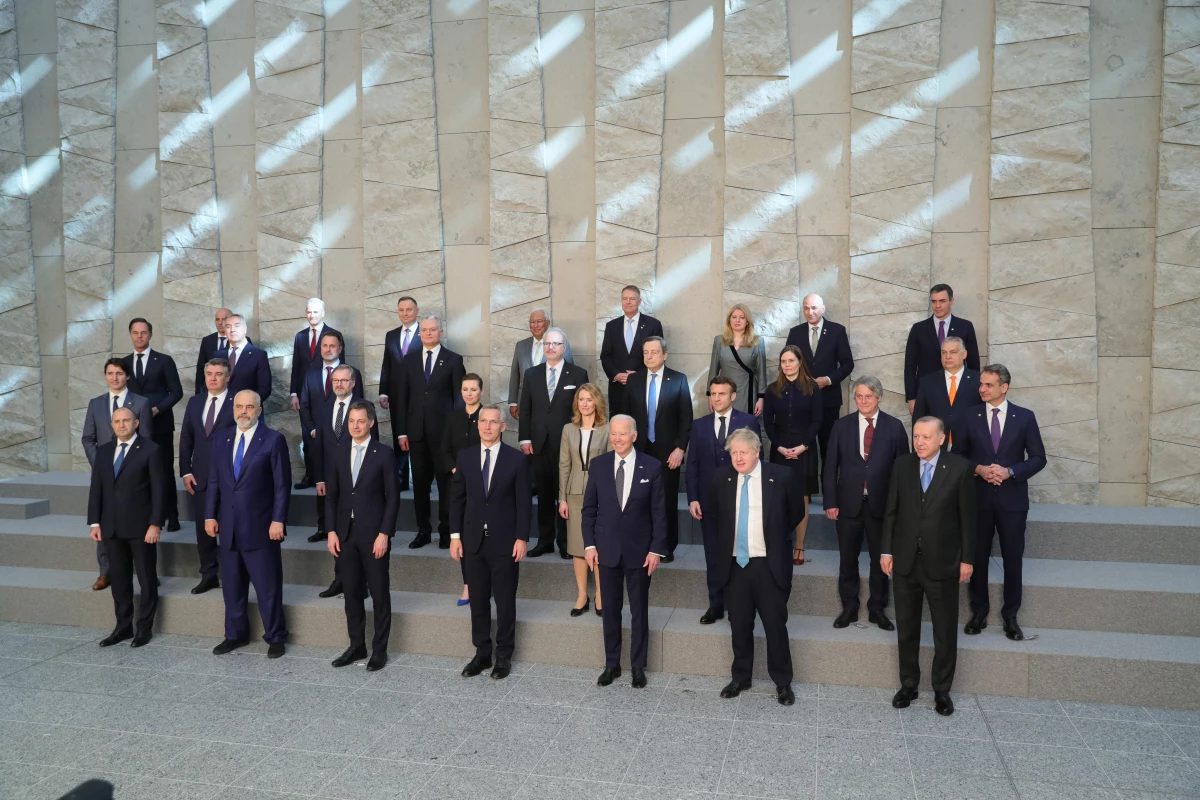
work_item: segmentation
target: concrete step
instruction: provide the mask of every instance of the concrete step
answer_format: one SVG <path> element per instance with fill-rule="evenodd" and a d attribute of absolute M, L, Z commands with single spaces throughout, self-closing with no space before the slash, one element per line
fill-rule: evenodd
<path fill-rule="evenodd" d="M 1098 697 L 1119 698 L 1122 703 L 1200 709 L 1200 650 L 1192 637 L 1027 628 L 1037 639 L 1012 643 L 992 628 L 978 637 L 960 637 L 955 687 L 956 691 L 1091 702 Z M 872 627 L 833 630 L 827 617 L 795 615 L 788 621 L 796 682 L 832 682 L 892 689 L 897 681 L 895 636 Z M 90 591 L 90 572 L 0 566 L 0 618 L 13 621 L 103 628 L 113 623 L 110 598 Z M 601 620 L 593 614 L 571 619 L 563 602 L 523 599 L 518 603 L 517 660 L 600 669 L 603 664 Z M 716 676 L 727 676 L 732 655 L 727 623 L 700 626 L 695 612 L 655 605 L 650 611 L 649 670 Z M 391 650 L 470 658 L 469 608 L 455 606 L 455 595 L 394 591 Z M 190 596 L 191 579 L 164 577 L 157 631 L 164 633 L 217 638 L 222 632 L 223 606 L 219 592 Z M 286 585 L 284 595 L 291 643 L 342 647 L 347 640 L 341 599 L 321 600 L 306 586 Z M 756 678 L 765 679 L 765 642 L 759 630 L 756 637 Z M 922 665 L 927 677 L 932 654 L 932 633 L 927 624 L 923 630 Z M 192 657 L 197 671 L 223 668 L 220 662 L 200 654 Z M 257 626 L 257 608 L 250 609 Z"/>
<path fill-rule="evenodd" d="M 48 500 L 40 499 L 13 497 L 0 497 L 0 519 L 14 519 L 23 520 L 39 517 L 49 513 L 50 505 Z"/>
<path fill-rule="evenodd" d="M 1025 558 L 1024 565 L 1024 595 L 1020 618 L 1023 626 L 1200 637 L 1200 567 L 1185 565 L 1113 563 Z M 85 517 L 51 515 L 27 521 L 0 520 L 0 565 L 94 571 L 94 546 L 86 536 Z M 391 561 L 392 586 L 416 593 L 456 592 L 462 581 L 458 565 L 434 544 L 412 551 L 407 546 L 410 537 L 397 535 Z M 673 563 L 662 566 L 651 586 L 651 601 L 655 606 L 689 609 L 696 618 L 707 605 L 704 553 L 700 545 L 680 545 Z M 827 551 L 809 551 L 810 562 L 795 568 L 790 604 L 792 613 L 832 618 L 842 611 L 837 588 L 838 556 Z M 306 538 L 315 528 L 292 526 L 283 546 L 285 579 L 292 585 L 325 588 L 332 578 L 332 560 L 323 543 L 307 543 Z M 521 597 L 570 604 L 575 596 L 573 565 L 554 554 L 525 561 L 518 593 Z M 160 545 L 159 568 L 161 575 L 196 579 L 199 565 L 193 523 L 183 522 L 181 531 L 164 534 Z M 988 573 L 992 618 L 997 624 L 1002 600 L 1002 566 L 994 559 Z M 960 615 L 965 623 L 969 613 L 965 584 L 960 589 Z M 866 620 L 866 580 L 860 586 L 862 621 Z M 866 576 L 868 555 L 860 554 L 860 574 Z"/>

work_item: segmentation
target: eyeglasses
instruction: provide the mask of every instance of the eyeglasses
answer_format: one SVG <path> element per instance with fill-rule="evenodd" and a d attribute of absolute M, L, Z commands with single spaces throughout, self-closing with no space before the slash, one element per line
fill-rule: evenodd
<path fill-rule="evenodd" d="M 565 346 L 563 342 L 547 341 L 543 341 L 543 348 L 560 348 Z"/>

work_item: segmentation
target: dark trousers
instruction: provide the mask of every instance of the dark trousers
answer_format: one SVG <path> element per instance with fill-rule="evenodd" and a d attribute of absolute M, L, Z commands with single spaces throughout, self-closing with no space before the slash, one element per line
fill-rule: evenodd
<path fill-rule="evenodd" d="M 602 617 L 607 669 L 621 666 L 622 632 L 622 617 L 624 594 L 628 591 L 631 616 L 630 662 L 632 667 L 645 669 L 647 662 L 648 638 L 648 596 L 651 579 L 641 561 L 634 564 L 624 560 L 617 567 L 607 567 L 602 564 L 598 566 L 601 594 L 604 599 Z"/>
<path fill-rule="evenodd" d="M 708 604 L 710 608 L 724 610 L 723 589 L 716 571 L 720 559 L 729 557 L 728 551 L 721 555 L 718 540 L 718 524 L 714 513 L 701 517 L 701 526 L 707 574 Z"/>
<path fill-rule="evenodd" d="M 373 552 L 375 534 L 357 533 L 351 521 L 350 531 L 340 537 L 341 555 L 336 561 L 340 566 L 348 633 L 351 647 L 365 647 L 365 593 L 369 589 L 373 607 L 374 633 L 371 652 L 383 653 L 387 652 L 391 621 L 390 584 L 390 549 L 382 558 L 376 559 Z"/>
<path fill-rule="evenodd" d="M 449 482 L 446 475 L 437 468 L 438 452 L 438 442 L 427 439 L 416 441 L 409 439 L 415 516 L 419 535 L 430 536 L 432 532 L 431 513 L 431 486 L 436 481 L 439 497 L 438 529 L 440 537 L 449 537 Z"/>
<path fill-rule="evenodd" d="M 400 484 L 402 488 L 408 488 L 409 484 L 409 456 L 408 451 L 401 450 L 397 444 L 395 447 L 397 468 Z"/>
<path fill-rule="evenodd" d="M 829 439 L 833 425 L 840 415 L 841 405 L 825 405 L 822 410 L 823 414 L 817 437 L 820 459 L 820 468 L 819 472 L 820 482 L 820 487 L 824 487 L 824 472 L 827 456 Z"/>
<path fill-rule="evenodd" d="M 109 577 L 116 618 L 116 630 L 134 629 L 138 634 L 149 634 L 152 630 L 158 602 L 157 545 L 147 543 L 141 538 L 127 539 L 112 537 L 102 541 L 109 559 Z M 135 572 L 141 590 L 135 627 L 133 597 L 133 579 Z"/>
<path fill-rule="evenodd" d="M 281 550 L 279 542 L 273 542 L 263 549 L 239 551 L 229 547 L 221 547 L 222 592 L 225 604 L 225 637 L 229 639 L 247 639 L 249 635 L 249 621 L 247 611 L 249 587 L 253 586 L 265 632 L 263 638 L 267 643 L 281 643 L 286 641 L 288 633 L 283 611 L 282 592 L 283 583 Z"/>
<path fill-rule="evenodd" d="M 151 439 L 157 446 L 164 473 L 167 477 L 165 503 L 164 507 L 166 520 L 178 520 L 179 516 L 178 499 L 178 492 L 175 480 L 174 429 L 165 431 L 152 433 Z"/>
<path fill-rule="evenodd" d="M 725 588 L 725 597 L 728 606 L 734 656 L 731 671 L 733 682 L 751 681 L 753 671 L 755 614 L 762 620 L 766 641 L 768 674 L 776 686 L 781 688 L 792 684 L 793 672 L 787 627 L 789 590 L 780 589 L 771 574 L 765 557 L 749 558 L 747 566 L 743 568 L 735 562 L 731 565 L 729 581 Z"/>
<path fill-rule="evenodd" d="M 96 550 L 98 569 L 98 574 L 106 577 L 109 573 L 109 561 L 108 552 L 103 541 L 96 543 Z"/>
<path fill-rule="evenodd" d="M 935 691 L 950 691 L 956 669 L 959 596 L 957 578 L 939 580 L 928 576 L 918 552 L 912 571 L 907 575 L 893 574 L 893 584 L 899 657 L 899 674 L 902 687 L 917 689 L 920 681 L 919 658 L 923 600 L 927 597 L 931 616 L 935 651 L 932 664 L 931 681 Z"/>
<path fill-rule="evenodd" d="M 678 544 L 679 538 L 679 490 L 682 468 L 668 469 L 666 461 L 675 447 L 666 442 L 662 441 L 648 444 L 646 448 L 647 453 L 662 463 L 662 473 L 665 496 L 667 532 L 667 554 L 673 554 Z"/>
<path fill-rule="evenodd" d="M 302 428 L 302 434 L 300 443 L 305 469 L 304 477 L 315 481 L 315 476 L 317 473 L 315 465 L 315 456 L 314 449 L 310 443 L 314 439 Z"/>
<path fill-rule="evenodd" d="M 537 520 L 539 535 L 539 546 L 546 544 L 556 545 L 560 550 L 566 550 L 566 522 L 558 513 L 559 481 L 559 450 L 557 443 L 553 448 L 549 447 L 529 457 L 533 475 L 538 487 Z"/>
<path fill-rule="evenodd" d="M 217 538 L 208 536 L 205 530 L 205 514 L 206 490 L 197 489 L 191 496 L 192 514 L 196 527 L 196 540 L 200 565 L 199 572 L 204 579 L 217 579 L 219 574 L 219 546 Z"/>
<path fill-rule="evenodd" d="M 609 419 L 618 414 L 625 413 L 624 403 L 625 393 L 625 385 L 615 380 L 610 380 L 608 387 Z"/>
<path fill-rule="evenodd" d="M 974 569 L 969 585 L 969 599 L 972 613 L 984 617 L 989 613 L 988 573 L 993 536 L 998 533 L 1003 563 L 1004 579 L 1002 618 L 1006 620 L 1015 617 L 1020 609 L 1022 598 L 1022 569 L 1027 511 L 1005 511 L 979 507 L 977 514 L 977 537 Z"/>
<path fill-rule="evenodd" d="M 493 653 L 491 634 L 491 603 L 494 598 L 496 608 L 495 656 L 497 660 L 511 660 L 515 645 L 515 617 L 516 597 L 519 578 L 519 564 L 513 560 L 511 544 L 498 543 L 486 536 L 477 553 L 464 553 L 471 614 L 472 642 L 476 649 L 476 656 L 491 660 Z"/>
<path fill-rule="evenodd" d="M 870 613 L 882 612 L 888 605 L 888 579 L 880 565 L 880 544 L 883 520 L 870 515 L 865 499 L 859 513 L 853 516 L 840 512 L 836 525 L 840 553 L 839 590 L 843 610 L 853 613 L 858 611 L 860 604 L 859 596 L 860 588 L 859 559 L 865 534 L 869 556 L 869 594 L 867 608 Z"/>

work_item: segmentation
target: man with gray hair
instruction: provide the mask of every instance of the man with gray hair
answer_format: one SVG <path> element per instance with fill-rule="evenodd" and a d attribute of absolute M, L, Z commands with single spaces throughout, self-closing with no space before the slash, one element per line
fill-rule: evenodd
<path fill-rule="evenodd" d="M 319 360 L 322 348 L 321 339 L 325 333 L 335 333 L 341 341 L 341 334 L 323 323 L 327 311 L 322 299 L 315 297 L 307 299 L 306 308 L 307 327 L 295 334 L 290 377 L 290 405 L 293 413 L 299 413 L 301 409 L 301 399 L 306 375 L 311 366 Z M 310 488 L 316 484 L 312 474 L 313 468 L 310 451 L 310 443 L 302 437 L 302 445 L 306 470 L 305 475 L 293 488 L 300 489 Z"/>
<path fill-rule="evenodd" d="M 265 405 L 272 392 L 272 379 L 268 355 L 262 348 L 252 345 L 247 336 L 247 324 L 244 316 L 235 312 L 226 318 L 225 325 L 228 346 L 213 356 L 224 359 L 230 364 L 230 378 L 227 390 L 233 395 L 245 390 L 254 391 L 260 398 L 260 407 Z"/>
<path fill-rule="evenodd" d="M 519 418 L 519 403 L 524 375 L 529 369 L 542 363 L 547 359 L 543 344 L 543 336 L 549 330 L 550 318 L 545 308 L 537 307 L 530 312 L 528 323 L 531 336 L 516 343 L 509 377 L 508 398 L 510 416 Z M 560 359 L 573 364 L 573 356 L 569 342 L 563 332 L 564 352 L 559 354 Z"/>

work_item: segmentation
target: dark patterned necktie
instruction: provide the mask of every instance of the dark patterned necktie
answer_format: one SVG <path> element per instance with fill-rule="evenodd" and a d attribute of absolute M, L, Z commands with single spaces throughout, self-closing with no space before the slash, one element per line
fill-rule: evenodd
<path fill-rule="evenodd" d="M 215 409 L 217 398 L 212 396 L 204 425 L 206 437 L 210 437 L 215 423 Z"/>
<path fill-rule="evenodd" d="M 336 418 L 334 424 L 335 439 L 339 440 L 342 434 L 343 422 L 343 415 L 345 403 L 344 401 L 340 401 L 338 407 Z"/>

